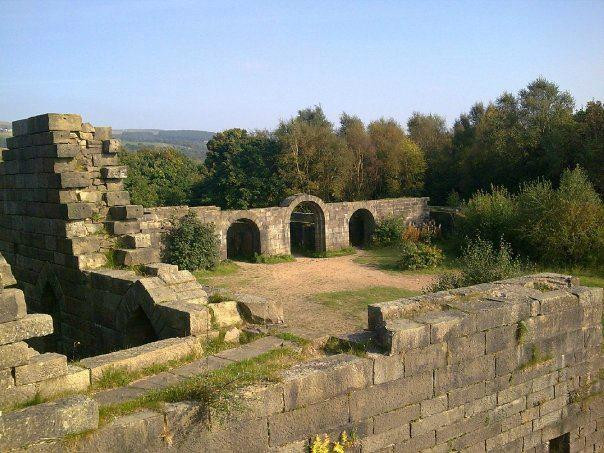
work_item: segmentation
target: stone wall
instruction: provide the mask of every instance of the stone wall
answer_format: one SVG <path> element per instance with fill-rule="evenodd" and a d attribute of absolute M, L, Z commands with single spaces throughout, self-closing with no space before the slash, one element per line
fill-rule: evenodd
<path fill-rule="evenodd" d="M 371 305 L 368 312 L 370 329 L 340 341 L 364 344 L 370 352 L 362 355 L 336 354 L 296 365 L 284 373 L 280 382 L 245 390 L 244 405 L 225 419 L 208 414 L 194 402 L 167 404 L 158 412 L 145 410 L 117 419 L 71 447 L 78 451 L 127 451 L 143 448 L 147 451 L 175 451 L 306 452 L 314 435 L 330 434 L 333 440 L 343 432 L 354 433 L 357 441 L 348 451 L 373 452 L 520 452 L 599 452 L 604 450 L 604 399 L 601 392 L 602 289 L 581 287 L 572 277 L 552 274 L 542 274 Z"/>
<path fill-rule="evenodd" d="M 147 268 L 148 276 L 130 270 L 104 269 L 119 266 L 140 266 L 160 262 L 159 249 L 151 246 L 150 237 L 142 233 L 140 222 L 143 213 L 142 206 L 130 205 L 129 195 L 123 185 L 127 168 L 118 165 L 119 142 L 111 139 L 111 128 L 94 127 L 75 114 L 47 114 L 13 122 L 13 137 L 7 139 L 8 150 L 3 150 L 0 165 L 0 251 L 11 265 L 19 287 L 23 290 L 29 311 L 52 315 L 55 334 L 35 344 L 40 350 L 61 352 L 76 357 L 87 356 L 126 347 L 129 322 L 136 318 L 138 323 L 150 325 L 147 338 L 139 338 L 139 343 L 168 337 L 204 334 L 210 328 L 206 294 L 190 273 L 154 266 Z M 142 331 L 149 326 L 138 325 L 138 330 Z"/>
<path fill-rule="evenodd" d="M 249 219 L 258 228 L 260 236 L 260 253 L 268 255 L 290 254 L 290 219 L 295 208 L 301 203 L 312 203 L 320 209 L 324 220 L 323 229 L 326 250 L 335 250 L 350 246 L 349 235 L 350 220 L 354 213 L 360 210 L 367 211 L 373 224 L 387 217 L 400 216 L 410 223 L 420 224 L 428 218 L 428 198 L 401 198 L 348 202 L 326 203 L 315 196 L 301 194 L 285 199 L 279 207 L 260 208 L 245 210 L 222 210 L 217 207 L 206 206 L 202 207 L 189 207 L 185 206 L 146 208 L 141 221 L 142 230 L 150 235 L 153 246 L 159 246 L 162 234 L 170 228 L 173 220 L 181 217 L 191 210 L 204 222 L 215 224 L 220 240 L 221 257 L 226 258 L 228 253 L 227 238 L 228 229 L 236 220 Z"/>

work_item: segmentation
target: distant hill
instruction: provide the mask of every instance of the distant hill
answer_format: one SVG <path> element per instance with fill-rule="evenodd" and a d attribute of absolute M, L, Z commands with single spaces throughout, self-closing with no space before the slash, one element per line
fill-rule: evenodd
<path fill-rule="evenodd" d="M 214 134 L 213 132 L 194 130 L 169 130 L 147 129 L 123 129 L 125 130 L 113 129 L 113 136 L 121 141 L 123 145 L 126 149 L 134 151 L 143 147 L 175 147 L 189 157 L 198 160 L 203 160 L 207 152 L 206 144 L 211 139 Z"/>
<path fill-rule="evenodd" d="M 187 156 L 196 160 L 204 160 L 207 152 L 206 144 L 211 139 L 214 134 L 213 132 L 194 130 L 170 130 L 148 129 L 113 129 L 113 136 L 121 141 L 124 147 L 128 150 L 135 151 L 143 147 L 173 147 L 179 150 Z M 11 122 L 5 121 L 0 121 L 0 147 L 6 147 L 6 138 L 11 136 L 11 130 L 12 126 Z"/>

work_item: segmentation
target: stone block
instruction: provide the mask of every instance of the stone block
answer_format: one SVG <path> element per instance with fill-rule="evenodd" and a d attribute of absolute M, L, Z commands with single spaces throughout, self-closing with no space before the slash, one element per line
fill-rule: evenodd
<path fill-rule="evenodd" d="M 383 346 L 392 354 L 402 352 L 411 349 L 420 348 L 430 344 L 430 325 L 422 324 L 406 319 L 395 319 L 387 321 L 383 329 L 378 330 L 378 335 Z"/>
<path fill-rule="evenodd" d="M 11 372 L 11 369 L 0 369 L 0 391 L 6 389 L 10 389 L 8 388 L 14 387 L 15 383 L 14 378 Z"/>
<path fill-rule="evenodd" d="M 404 355 L 398 354 L 388 356 L 380 353 L 369 353 L 367 357 L 374 361 L 374 384 L 380 384 L 402 378 L 405 374 L 405 370 Z"/>
<path fill-rule="evenodd" d="M 452 338 L 448 341 L 448 353 L 447 358 L 449 364 L 473 359 L 482 355 L 485 355 L 485 332 L 478 332 L 478 333 L 467 336 Z"/>
<path fill-rule="evenodd" d="M 127 176 L 127 166 L 110 166 L 108 167 L 103 167 L 100 169 L 101 173 L 101 177 L 105 179 L 125 179 Z"/>
<path fill-rule="evenodd" d="M 477 382 L 495 378 L 495 358 L 492 356 L 483 356 L 479 358 L 468 362 L 464 362 L 449 366 L 446 368 L 435 370 L 435 390 L 437 394 L 445 390 L 468 386 Z"/>
<path fill-rule="evenodd" d="M 105 224 L 111 233 L 117 235 L 132 234 L 140 232 L 140 222 L 137 220 L 131 220 L 127 221 L 120 221 L 106 222 Z"/>
<path fill-rule="evenodd" d="M 447 363 L 447 347 L 446 343 L 437 343 L 426 347 L 408 351 L 404 354 L 405 360 L 405 375 L 408 376 L 413 375 L 427 371 L 444 367 Z"/>
<path fill-rule="evenodd" d="M 410 432 L 409 425 L 405 424 L 387 431 L 365 437 L 361 439 L 361 448 L 363 452 L 377 452 L 384 451 L 383 449 L 393 445 L 395 443 L 399 443 L 408 440 L 410 437 Z"/>
<path fill-rule="evenodd" d="M 350 411 L 351 421 L 358 421 L 370 416 L 394 410 L 398 408 L 424 400 L 432 397 L 433 387 L 432 376 L 432 372 L 428 372 L 411 377 L 401 379 L 370 387 L 365 389 L 354 391 L 350 394 Z"/>
<path fill-rule="evenodd" d="M 68 131 L 73 132 L 82 130 L 82 120 L 80 115 L 74 114 L 69 114 L 47 113 L 48 114 L 38 115 L 28 119 L 28 134 L 50 131 Z"/>
<path fill-rule="evenodd" d="M 423 418 L 442 412 L 446 411 L 448 408 L 448 395 L 442 395 L 435 398 L 427 400 L 421 402 L 421 414 L 422 418 Z"/>
<path fill-rule="evenodd" d="M 130 194 L 126 191 L 109 191 L 104 194 L 105 200 L 108 206 L 125 205 L 130 204 Z"/>
<path fill-rule="evenodd" d="M 0 345 L 17 342 L 26 339 L 48 335 L 53 332 L 53 322 L 51 316 L 44 314 L 29 314 L 24 317 L 15 321 L 12 321 L 0 324 Z"/>
<path fill-rule="evenodd" d="M 2 436 L 0 436 L 0 450 L 4 451 L 22 447 L 42 441 L 61 438 L 65 436 L 79 433 L 97 428 L 99 419 L 98 406 L 95 400 L 79 395 L 36 405 L 2 415 Z"/>
<path fill-rule="evenodd" d="M 37 382 L 67 374 L 67 361 L 65 356 L 57 353 L 45 353 L 30 358 L 25 364 L 15 367 L 14 372 L 16 385 L 23 385 Z"/>
<path fill-rule="evenodd" d="M 25 363 L 32 357 L 38 354 L 35 350 L 31 348 L 24 342 L 20 341 L 15 343 L 0 346 L 0 369 L 9 368 L 17 366 Z"/>
<path fill-rule="evenodd" d="M 429 449 L 435 445 L 435 433 L 432 431 L 425 434 L 418 436 L 413 437 L 408 440 L 398 443 L 394 444 L 393 449 L 393 453 L 405 453 L 409 452 L 430 451 Z"/>
<path fill-rule="evenodd" d="M 242 320 L 239 314 L 236 301 L 224 301 L 224 302 L 209 304 L 209 307 L 212 313 L 212 321 L 220 328 L 235 326 L 241 325 Z"/>
<path fill-rule="evenodd" d="M 112 206 L 109 211 L 111 216 L 115 220 L 123 220 L 140 219 L 143 215 L 143 207 L 139 205 L 126 205 L 122 206 Z"/>
<path fill-rule="evenodd" d="M 173 360 L 179 359 L 190 354 L 200 354 L 202 350 L 198 340 L 192 336 L 187 338 L 171 338 L 150 343 L 140 346 L 111 353 L 83 359 L 80 361 L 80 365 L 90 369 L 91 375 L 91 379 L 93 382 L 102 376 L 105 370 L 112 368 L 123 368 L 134 371 L 156 364 L 164 363 Z"/>
<path fill-rule="evenodd" d="M 464 416 L 464 407 L 457 407 L 452 409 L 426 417 L 424 417 L 411 423 L 411 434 L 413 437 L 421 435 L 433 430 L 453 423 L 463 418 Z"/>
<path fill-rule="evenodd" d="M 269 418 L 270 439 L 271 445 L 276 446 L 295 441 L 323 432 L 337 428 L 348 423 L 348 397 L 344 395 L 313 405 L 287 412 L 271 415 Z"/>
<path fill-rule="evenodd" d="M 61 204 L 62 218 L 68 220 L 79 220 L 86 219 L 92 217 L 93 213 L 93 205 L 89 203 L 69 203 L 65 204 Z"/>
<path fill-rule="evenodd" d="M 106 139 L 108 140 L 103 140 L 102 145 L 102 149 L 104 153 L 107 153 L 114 154 L 118 153 L 121 147 L 120 141 L 116 139 Z"/>
<path fill-rule="evenodd" d="M 150 234 L 142 233 L 133 234 L 125 235 L 122 239 L 125 246 L 129 248 L 146 248 L 151 247 L 151 238 Z"/>
<path fill-rule="evenodd" d="M 398 427 L 406 425 L 409 430 L 409 422 L 418 419 L 420 416 L 420 404 L 413 404 L 381 414 L 374 415 L 374 432 L 377 434 L 394 429 Z"/>
<path fill-rule="evenodd" d="M 518 335 L 518 325 L 512 325 L 510 326 L 502 326 L 486 331 L 486 353 L 489 354 L 501 351 L 505 349 L 516 347 L 519 340 L 517 337 Z"/>
<path fill-rule="evenodd" d="M 361 389 L 372 384 L 372 364 L 370 360 L 344 354 L 339 354 L 321 359 L 315 360 L 297 365 L 286 371 L 283 376 L 283 382 L 285 409 L 287 411 L 331 398 L 348 392 L 354 389 Z"/>
<path fill-rule="evenodd" d="M 147 248 L 133 249 L 117 249 L 115 252 L 117 261 L 125 266 L 130 266 L 153 263 L 160 261 L 160 253 L 159 249 L 152 247 Z"/>
<path fill-rule="evenodd" d="M 59 187 L 67 189 L 70 188 L 79 188 L 88 187 L 90 183 L 90 175 L 86 172 L 66 172 L 58 175 L 59 177 Z"/>
<path fill-rule="evenodd" d="M 112 129 L 111 127 L 107 127 L 95 126 L 94 129 L 95 140 L 99 140 L 102 141 L 106 140 L 110 140 L 112 136 Z"/>
<path fill-rule="evenodd" d="M 430 325 L 430 331 L 431 343 L 435 344 L 440 343 L 456 336 L 468 335 L 476 331 L 474 320 L 466 313 L 456 310 L 448 310 L 446 311 L 439 311 L 429 312 L 415 317 L 414 320 L 421 323 Z"/>
<path fill-rule="evenodd" d="M 7 288 L 0 292 L 0 323 L 3 323 L 16 320 L 22 318 L 26 315 L 26 305 L 23 291 L 16 288 Z"/>
<path fill-rule="evenodd" d="M 90 387 L 90 370 L 78 366 L 67 364 L 67 374 L 38 382 L 36 386 L 38 390 L 38 394 L 43 398 L 51 398 L 65 393 L 76 392 L 84 392 Z"/>
<path fill-rule="evenodd" d="M 551 291 L 543 292 L 533 298 L 539 301 L 540 309 L 540 314 L 545 314 L 543 315 L 565 311 L 574 308 L 578 305 L 578 300 L 569 290 L 557 290 Z"/>
<path fill-rule="evenodd" d="M 237 294 L 235 298 L 236 298 L 241 315 L 249 322 L 260 324 L 276 324 L 284 322 L 283 302 L 272 300 L 270 301 L 261 297 L 251 295 Z"/>

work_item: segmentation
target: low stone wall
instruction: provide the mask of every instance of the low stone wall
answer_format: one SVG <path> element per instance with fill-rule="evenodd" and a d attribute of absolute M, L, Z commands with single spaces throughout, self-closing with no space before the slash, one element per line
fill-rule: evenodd
<path fill-rule="evenodd" d="M 348 451 L 375 452 L 523 451 L 532 452 L 563 451 L 598 452 L 604 450 L 604 399 L 601 393 L 602 289 L 581 287 L 569 276 L 542 274 L 372 305 L 369 309 L 370 330 L 350 336 L 347 341 L 365 344 L 370 352 L 361 356 L 338 354 L 299 364 L 285 372 L 280 383 L 250 389 L 244 393 L 245 406 L 223 420 L 207 413 L 194 402 L 166 404 L 161 413 L 145 410 L 117 419 L 71 446 L 74 451 L 181 451 L 306 452 L 313 436 L 328 433 L 334 440 L 344 431 L 358 439 Z M 62 444 L 52 443 L 55 452 Z"/>
<path fill-rule="evenodd" d="M 152 244 L 159 247 L 162 234 L 171 228 L 173 220 L 183 217 L 189 211 L 195 212 L 203 222 L 215 224 L 220 240 L 221 257 L 226 259 L 228 250 L 227 233 L 233 222 L 243 219 L 249 220 L 258 228 L 260 241 L 260 253 L 270 255 L 291 254 L 290 237 L 290 220 L 293 210 L 301 203 L 312 203 L 319 209 L 323 219 L 325 250 L 335 250 L 350 246 L 349 233 L 350 220 L 354 213 L 360 210 L 366 211 L 373 224 L 388 217 L 401 216 L 409 223 L 419 224 L 428 219 L 428 198 L 398 198 L 349 202 L 327 203 L 316 197 L 304 194 L 300 194 L 287 199 L 278 207 L 273 207 L 244 210 L 222 210 L 217 207 L 206 206 L 202 207 L 189 207 L 185 206 L 145 208 L 141 224 L 143 232 L 151 235 Z"/>

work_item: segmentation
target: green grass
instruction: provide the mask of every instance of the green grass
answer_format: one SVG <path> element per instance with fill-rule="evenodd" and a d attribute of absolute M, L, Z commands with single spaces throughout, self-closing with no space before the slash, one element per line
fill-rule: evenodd
<path fill-rule="evenodd" d="M 219 303 L 221 302 L 233 300 L 234 299 L 230 298 L 226 295 L 219 293 L 213 293 L 215 294 L 211 294 L 208 298 L 208 303 Z"/>
<path fill-rule="evenodd" d="M 286 254 L 269 255 L 261 254 L 256 254 L 254 257 L 253 262 L 261 264 L 275 264 L 287 262 L 292 262 L 296 260 L 292 255 Z"/>
<path fill-rule="evenodd" d="M 197 279 L 199 283 L 204 284 L 209 284 L 212 277 L 226 276 L 234 274 L 240 269 L 238 265 L 232 261 L 228 260 L 224 260 L 219 263 L 214 269 L 206 270 L 198 270 L 192 273 Z"/>
<path fill-rule="evenodd" d="M 280 333 L 276 333 L 272 334 L 272 335 L 285 341 L 289 341 L 298 345 L 299 346 L 303 347 L 309 344 L 309 340 L 308 340 L 297 335 L 293 334 L 289 332 L 282 332 Z"/>
<path fill-rule="evenodd" d="M 157 410 L 163 402 L 198 401 L 205 410 L 214 410 L 213 415 L 224 416 L 241 407 L 238 398 L 240 389 L 249 385 L 279 381 L 279 372 L 304 359 L 302 355 L 288 348 L 278 348 L 260 355 L 254 358 L 234 363 L 220 369 L 200 374 L 168 387 L 152 391 L 133 400 L 101 407 L 100 412 L 101 420 L 106 421 L 111 418 L 131 413 L 141 408 L 148 408 Z"/>
<path fill-rule="evenodd" d="M 343 315 L 364 319 L 368 305 L 374 303 L 387 301 L 416 295 L 420 293 L 409 290 L 400 288 L 385 286 L 374 286 L 356 290 L 351 290 L 328 292 L 319 293 L 314 295 L 313 299 L 326 306 L 341 311 Z"/>
<path fill-rule="evenodd" d="M 416 275 L 420 274 L 427 275 L 436 275 L 456 268 L 454 255 L 451 244 L 444 242 L 434 244 L 443 250 L 444 258 L 443 263 L 439 266 L 430 268 L 415 270 L 402 270 L 398 269 L 397 264 L 400 258 L 400 253 L 398 247 L 375 248 L 367 249 L 363 255 L 354 258 L 354 262 L 362 265 L 386 271 L 404 275 Z"/>

